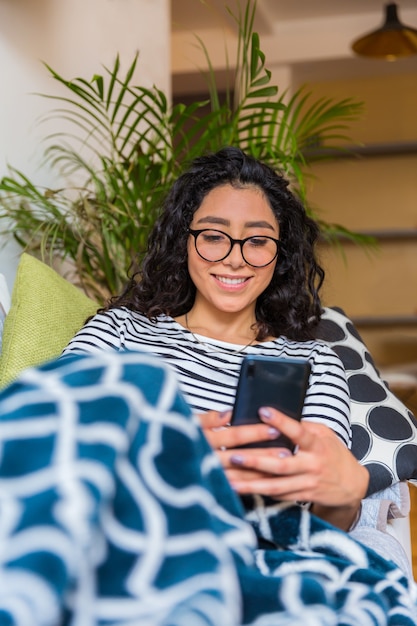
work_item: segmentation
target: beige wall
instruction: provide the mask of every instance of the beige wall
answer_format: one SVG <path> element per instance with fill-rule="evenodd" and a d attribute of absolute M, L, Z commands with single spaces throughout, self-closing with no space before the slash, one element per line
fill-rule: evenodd
<path fill-rule="evenodd" d="M 315 177 L 309 183 L 309 198 L 320 210 L 320 215 L 327 221 L 339 223 L 353 230 L 368 231 L 403 231 L 402 237 L 380 240 L 375 251 L 366 251 L 352 244 L 342 245 L 343 254 L 335 248 L 322 247 L 322 258 L 327 274 L 324 295 L 326 304 L 342 306 L 352 317 L 411 316 L 417 315 L 417 152 L 412 154 L 341 159 L 314 165 L 312 172 Z M 368 145 L 373 144 L 417 141 L 417 75 L 402 75 L 323 82 L 310 85 L 316 96 L 356 97 L 365 103 L 365 112 L 362 118 L 351 125 L 351 134 L 355 141 Z M 382 365 L 407 361 L 417 361 L 417 325 L 370 325 L 364 324 L 359 328 L 378 362 Z"/>
<path fill-rule="evenodd" d="M 88 78 L 103 71 L 103 65 L 111 66 L 119 53 L 122 68 L 128 68 L 137 50 L 140 54 L 136 76 L 142 85 L 156 85 L 170 95 L 171 76 L 170 71 L 170 0 L 0 0 L 0 47 L 1 69 L 0 124 L 0 176 L 6 175 L 8 163 L 20 169 L 39 184 L 52 184 L 51 173 L 41 167 L 42 153 L 41 140 L 44 136 L 44 129 L 39 126 L 39 117 L 53 108 L 50 101 L 36 96 L 37 93 L 55 94 L 59 84 L 51 78 L 41 62 L 45 62 L 66 77 L 82 76 Z M 0 272 L 6 275 L 8 286 L 12 286 L 20 250 L 17 246 L 9 244 L 5 249 L 0 247 Z M 0 246 L 4 243 L 0 236 Z"/>

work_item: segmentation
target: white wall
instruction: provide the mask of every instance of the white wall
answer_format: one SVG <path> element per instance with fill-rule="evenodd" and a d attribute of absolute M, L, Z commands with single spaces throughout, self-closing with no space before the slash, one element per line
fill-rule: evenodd
<path fill-rule="evenodd" d="M 6 175 L 8 163 L 23 171 L 39 184 L 49 184 L 50 173 L 40 168 L 42 154 L 40 140 L 43 135 L 39 126 L 39 116 L 53 108 L 53 103 L 33 94 L 38 93 L 54 94 L 59 87 L 43 66 L 44 61 L 58 72 L 69 79 L 79 76 L 89 79 L 96 73 L 101 73 L 103 64 L 111 67 L 118 52 L 123 66 L 128 67 L 136 51 L 140 51 L 137 72 L 138 83 L 149 86 L 156 85 L 170 95 L 170 11 L 169 0 L 0 0 L 0 67 L 1 77 L 0 100 L 0 176 Z M 0 250 L 0 273 L 4 273 L 11 290 L 20 252 L 18 245 L 8 242 L 6 247 Z M 0 236 L 0 244 L 5 240 Z"/>

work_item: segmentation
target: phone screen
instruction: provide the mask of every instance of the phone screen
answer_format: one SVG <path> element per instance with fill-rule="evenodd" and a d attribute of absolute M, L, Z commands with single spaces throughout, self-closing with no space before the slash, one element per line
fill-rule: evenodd
<path fill-rule="evenodd" d="M 252 355 L 243 358 L 237 389 L 236 397 L 231 421 L 232 425 L 243 425 L 259 423 L 258 409 L 263 406 L 271 406 L 300 421 L 311 368 L 308 361 L 299 359 L 279 358 Z M 294 445 L 286 436 L 282 435 L 278 439 L 248 444 L 244 447 L 286 447 L 293 451 Z"/>

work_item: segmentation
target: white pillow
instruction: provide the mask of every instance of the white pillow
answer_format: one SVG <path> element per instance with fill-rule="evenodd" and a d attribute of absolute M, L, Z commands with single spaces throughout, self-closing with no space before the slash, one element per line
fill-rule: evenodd
<path fill-rule="evenodd" d="M 380 376 L 369 352 L 353 323 L 341 309 L 326 307 L 316 335 L 318 339 L 325 341 L 340 357 L 345 367 L 351 396 L 352 452 L 361 463 L 366 466 L 370 474 L 369 494 L 379 491 L 400 480 L 417 481 L 417 419 L 407 408 L 390 390 Z"/>
<path fill-rule="evenodd" d="M 1 352 L 2 342 L 2 338 L 4 323 L 5 318 L 10 308 L 10 295 L 6 281 L 6 280 L 3 274 L 0 274 L 0 354 Z"/>
<path fill-rule="evenodd" d="M 8 312 L 10 308 L 11 300 L 10 295 L 6 281 L 4 275 L 0 273 L 0 312 L 5 316 Z"/>

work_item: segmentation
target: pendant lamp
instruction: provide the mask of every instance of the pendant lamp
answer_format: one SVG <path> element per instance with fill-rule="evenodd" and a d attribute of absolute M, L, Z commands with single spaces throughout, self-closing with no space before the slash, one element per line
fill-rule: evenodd
<path fill-rule="evenodd" d="M 365 35 L 353 42 L 352 48 L 355 53 L 362 56 L 393 61 L 401 57 L 405 57 L 417 54 L 417 29 L 405 25 L 401 23 L 398 17 L 396 3 L 390 3 L 385 5 L 385 21 L 380 28 Z"/>

